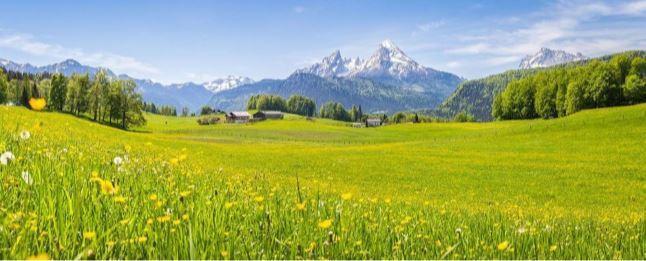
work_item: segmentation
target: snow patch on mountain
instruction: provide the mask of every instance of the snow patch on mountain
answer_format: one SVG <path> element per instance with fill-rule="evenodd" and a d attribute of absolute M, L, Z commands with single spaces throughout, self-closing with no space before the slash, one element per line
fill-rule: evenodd
<path fill-rule="evenodd" d="M 228 77 L 213 80 L 202 84 L 205 88 L 215 94 L 222 91 L 232 89 L 242 85 L 254 83 L 255 81 L 250 78 L 242 76 L 237 76 L 229 75 Z"/>
<path fill-rule="evenodd" d="M 566 52 L 562 50 L 554 50 L 547 48 L 541 48 L 537 53 L 533 55 L 529 55 L 522 59 L 519 68 L 521 69 L 540 68 L 547 67 L 559 64 L 576 61 L 583 60 L 587 58 L 580 53 L 573 54 Z"/>

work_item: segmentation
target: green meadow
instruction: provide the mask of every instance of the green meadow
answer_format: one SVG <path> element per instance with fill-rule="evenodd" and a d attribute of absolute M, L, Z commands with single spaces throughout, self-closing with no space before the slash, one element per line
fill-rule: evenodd
<path fill-rule="evenodd" d="M 481 259 L 645 259 L 646 243 L 646 104 L 632 106 L 587 110 L 560 119 L 509 121 L 482 123 L 441 123 L 399 124 L 375 128 L 353 128 L 342 122 L 289 115 L 284 119 L 245 124 L 197 125 L 197 118 L 145 115 L 149 124 L 128 132 L 62 113 L 36 112 L 20 107 L 0 106 L 0 154 L 9 151 L 15 156 L 0 168 L 0 259 L 46 258 L 65 259 L 189 259 Z"/>

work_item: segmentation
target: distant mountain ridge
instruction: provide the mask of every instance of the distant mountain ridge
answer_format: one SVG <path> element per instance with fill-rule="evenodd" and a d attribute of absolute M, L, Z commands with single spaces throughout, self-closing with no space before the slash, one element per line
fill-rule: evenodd
<path fill-rule="evenodd" d="M 542 68 L 564 63 L 583 60 L 588 58 L 579 53 L 574 54 L 559 50 L 553 50 L 546 47 L 542 48 L 536 53 L 532 55 L 528 55 L 520 61 L 519 69 Z"/>
<path fill-rule="evenodd" d="M 184 107 L 188 107 L 192 111 L 197 111 L 208 102 L 213 94 L 225 90 L 231 89 L 243 84 L 253 83 L 252 79 L 246 77 L 232 76 L 199 84 L 190 82 L 175 84 L 163 84 L 155 82 L 149 79 L 137 79 L 124 74 L 117 75 L 108 68 L 87 66 L 82 64 L 75 60 L 69 59 L 61 62 L 43 66 L 35 66 L 28 63 L 24 64 L 17 63 L 6 59 L 0 59 L 0 66 L 8 70 L 18 72 L 34 74 L 46 73 L 60 73 L 66 76 L 70 76 L 74 74 L 88 74 L 92 77 L 97 74 L 100 70 L 104 70 L 109 78 L 117 79 L 132 79 L 137 85 L 137 91 L 142 94 L 144 101 L 151 102 L 161 105 L 166 105 L 175 106 L 178 110 Z"/>
<path fill-rule="evenodd" d="M 296 73 L 309 73 L 317 75 L 324 78 L 331 77 L 365 78 L 377 81 L 386 84 L 400 86 L 414 91 L 431 93 L 440 96 L 444 98 L 450 94 L 463 79 L 453 74 L 436 70 L 421 65 L 404 53 L 399 47 L 389 40 L 385 40 L 379 45 L 377 49 L 369 58 L 364 60 L 360 58 L 343 58 L 338 50 L 335 51 L 320 62 L 316 63 L 309 67 L 297 70 Z"/>
<path fill-rule="evenodd" d="M 297 70 L 285 80 L 265 80 L 251 84 L 243 85 L 231 90 L 223 91 L 215 94 L 209 103 L 212 106 L 225 110 L 239 110 L 244 109 L 248 98 L 255 94 L 265 93 L 279 95 L 286 98 L 294 94 L 300 94 L 314 99 L 319 107 L 325 102 L 332 101 L 341 102 L 344 106 L 359 105 L 367 112 L 386 112 L 390 113 L 403 110 L 411 110 L 435 107 L 454 90 L 463 79 L 455 75 L 422 66 L 407 55 L 391 41 L 387 40 L 380 44 L 375 52 L 366 60 L 359 58 L 343 58 L 338 50 L 309 67 Z"/>

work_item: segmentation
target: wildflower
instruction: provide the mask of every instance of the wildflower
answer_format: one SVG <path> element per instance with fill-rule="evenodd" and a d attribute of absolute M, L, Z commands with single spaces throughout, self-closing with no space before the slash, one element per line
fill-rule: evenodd
<path fill-rule="evenodd" d="M 139 243 L 143 243 L 147 241 L 147 237 L 145 236 L 140 236 L 142 237 L 138 237 L 136 241 Z"/>
<path fill-rule="evenodd" d="M 552 252 L 556 251 L 557 250 L 557 246 L 556 245 L 552 245 L 551 247 L 550 245 L 549 251 Z"/>
<path fill-rule="evenodd" d="M 83 232 L 83 238 L 88 240 L 92 240 L 96 237 L 96 233 L 92 231 L 85 231 L 87 232 Z"/>
<path fill-rule="evenodd" d="M 228 251 L 224 250 L 222 251 L 220 252 L 222 253 L 220 253 L 223 258 L 227 258 L 229 255 Z"/>
<path fill-rule="evenodd" d="M 116 196 L 118 197 L 114 197 L 114 201 L 117 203 L 125 203 L 127 199 L 126 197 L 120 196 Z"/>
<path fill-rule="evenodd" d="M 37 111 L 41 111 L 46 105 L 46 100 L 43 98 L 31 98 L 28 102 L 31 109 Z"/>
<path fill-rule="evenodd" d="M 51 257 L 46 253 L 42 253 L 37 255 L 27 257 L 26 260 L 51 260 Z"/>
<path fill-rule="evenodd" d="M 181 221 L 177 219 L 173 221 L 174 226 L 175 225 L 179 225 Z"/>
<path fill-rule="evenodd" d="M 229 208 L 233 207 L 234 203 L 230 202 L 226 202 L 224 205 L 225 209 L 231 209 Z"/>
<path fill-rule="evenodd" d="M 182 214 L 182 219 L 186 221 L 187 220 L 189 219 L 189 215 L 188 214 L 184 214 L 183 216 Z"/>
<path fill-rule="evenodd" d="M 23 171 L 21 175 L 21 176 L 23 180 L 27 185 L 31 185 L 33 184 L 33 180 L 29 173 L 27 171 Z"/>
<path fill-rule="evenodd" d="M 175 158 L 172 158 L 169 162 L 171 163 L 169 164 L 175 165 L 179 163 L 179 159 Z"/>
<path fill-rule="evenodd" d="M 29 139 L 31 135 L 29 131 L 25 130 L 24 130 L 20 133 L 20 137 L 22 140 L 26 140 Z"/>
<path fill-rule="evenodd" d="M 302 211 L 306 209 L 306 203 L 297 203 L 296 205 L 296 209 L 300 211 Z"/>
<path fill-rule="evenodd" d="M 509 247 L 509 243 L 508 241 L 505 241 L 501 242 L 501 243 L 497 245 L 497 249 L 500 251 L 502 251 L 508 248 Z"/>
<path fill-rule="evenodd" d="M 14 154 L 10 151 L 7 151 L 0 155 L 0 164 L 5 165 L 7 165 L 10 161 L 15 160 L 15 158 Z"/>
<path fill-rule="evenodd" d="M 190 195 L 192 193 L 189 191 L 184 191 L 180 192 L 180 197 L 183 197 L 184 198 Z"/>
<path fill-rule="evenodd" d="M 255 201 L 259 203 L 263 202 L 264 201 L 264 197 L 260 196 L 258 196 L 254 198 Z"/>
<path fill-rule="evenodd" d="M 526 228 L 525 227 L 522 227 L 518 228 L 517 232 L 520 234 L 524 234 L 526 232 Z"/>
<path fill-rule="evenodd" d="M 156 201 L 158 198 L 159 197 L 155 194 L 151 194 L 149 197 L 150 200 L 152 201 Z"/>
<path fill-rule="evenodd" d="M 117 192 L 117 188 L 113 185 L 111 181 L 105 180 L 99 180 L 101 191 L 104 194 L 108 194 L 112 195 L 116 193 Z"/>
<path fill-rule="evenodd" d="M 333 222 L 333 220 L 331 219 L 326 219 L 328 220 L 324 220 L 318 223 L 318 227 L 323 229 L 327 229 L 327 228 L 331 227 L 331 226 Z"/>
<path fill-rule="evenodd" d="M 157 220 L 158 222 L 163 223 L 167 222 L 171 220 L 171 216 L 169 215 L 163 215 L 165 216 L 161 216 L 157 218 Z"/>
<path fill-rule="evenodd" d="M 122 164 L 124 160 L 123 159 L 122 157 L 118 156 L 117 156 L 113 159 L 113 163 L 118 166 Z"/>
<path fill-rule="evenodd" d="M 351 193 L 345 193 L 341 195 L 341 198 L 344 200 L 350 200 L 352 198 L 353 194 Z"/>

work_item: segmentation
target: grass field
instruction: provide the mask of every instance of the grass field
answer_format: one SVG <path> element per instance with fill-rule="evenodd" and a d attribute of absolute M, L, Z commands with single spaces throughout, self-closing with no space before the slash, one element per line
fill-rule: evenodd
<path fill-rule="evenodd" d="M 285 119 L 244 125 L 220 124 L 200 127 L 194 119 L 147 115 L 148 125 L 129 133 L 64 114 L 30 111 L 23 108 L 0 106 L 0 153 L 11 151 L 16 158 L 0 168 L 0 260 L 39 257 L 74 259 L 143 258 L 164 259 L 185 258 L 246 259 L 324 258 L 447 259 L 480 258 L 526 259 L 646 259 L 646 103 L 641 105 L 584 111 L 562 119 L 479 123 L 445 123 L 407 124 L 358 129 L 339 122 L 317 119 L 312 122 L 291 114 Z M 20 138 L 23 131 L 31 133 L 28 139 Z"/>

